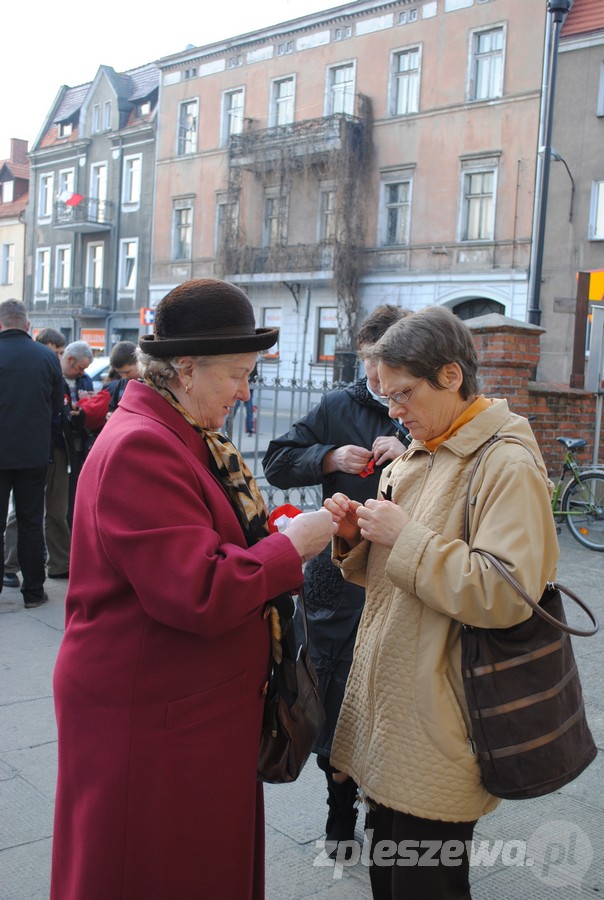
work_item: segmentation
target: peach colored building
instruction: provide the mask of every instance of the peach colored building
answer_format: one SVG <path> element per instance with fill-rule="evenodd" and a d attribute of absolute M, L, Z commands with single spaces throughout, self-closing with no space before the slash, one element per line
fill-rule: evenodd
<path fill-rule="evenodd" d="M 525 320 L 546 10 L 545 0 L 358 0 L 343 6 L 160 59 L 161 84 L 150 305 L 185 278 L 219 275 L 246 287 L 261 324 L 278 324 L 283 329 L 276 357 L 306 377 L 332 364 L 336 349 L 351 349 L 358 321 L 378 304 L 388 302 L 413 308 L 444 303 L 466 318 L 492 311 Z"/>
<path fill-rule="evenodd" d="M 26 230 L 24 215 L 28 200 L 29 182 L 29 161 L 27 155 L 28 141 L 14 138 L 11 141 L 10 158 L 0 160 L 0 302 L 9 299 L 24 300 L 25 250 Z"/>

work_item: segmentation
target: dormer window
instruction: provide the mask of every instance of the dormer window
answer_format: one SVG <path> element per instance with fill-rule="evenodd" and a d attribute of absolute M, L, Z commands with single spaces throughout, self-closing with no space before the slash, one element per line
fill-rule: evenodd
<path fill-rule="evenodd" d="M 64 138 L 70 136 L 73 132 L 73 124 L 70 120 L 69 122 L 58 122 L 58 138 Z"/>
<path fill-rule="evenodd" d="M 138 109 L 138 113 L 139 117 L 143 117 L 149 115 L 151 111 L 151 102 L 148 100 L 139 104 Z"/>
<path fill-rule="evenodd" d="M 9 203 L 13 201 L 14 197 L 14 180 L 8 180 L 0 184 L 0 202 L 5 203 Z"/>

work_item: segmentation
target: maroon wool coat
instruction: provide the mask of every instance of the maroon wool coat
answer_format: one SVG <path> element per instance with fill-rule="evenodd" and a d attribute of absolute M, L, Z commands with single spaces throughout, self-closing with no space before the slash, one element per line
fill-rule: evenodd
<path fill-rule="evenodd" d="M 269 653 L 269 627 L 264 614 L 267 600 L 302 583 L 301 558 L 285 535 L 273 534 L 249 549 L 227 494 L 208 468 L 208 451 L 200 435 L 164 399 L 146 385 L 131 380 L 119 406 L 99 436 L 80 475 L 73 532 L 71 573 L 66 603 L 66 630 L 53 677 L 59 738 L 59 766 L 54 835 L 51 898 L 61 900 L 259 900 L 264 896 L 264 825 L 262 787 L 256 783 L 256 766 Z"/>

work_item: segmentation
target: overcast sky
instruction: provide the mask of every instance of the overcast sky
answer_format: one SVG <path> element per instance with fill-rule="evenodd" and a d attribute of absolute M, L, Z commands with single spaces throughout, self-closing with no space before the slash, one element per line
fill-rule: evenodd
<path fill-rule="evenodd" d="M 185 49 L 188 44 L 198 46 L 238 35 L 324 9 L 345 5 L 335 0 L 265 0 L 253 3 L 248 0 L 185 0 L 172 4 L 141 3 L 130 0 L 104 0 L 99 4 L 76 3 L 71 0 L 34 0 L 28 3 L 11 2 L 3 13 L 4 35 L 0 52 L 0 160 L 10 155 L 10 139 L 14 137 L 28 140 L 31 147 L 40 130 L 60 87 L 64 84 L 73 86 L 92 81 L 100 64 L 112 66 L 118 72 L 133 68 Z"/>

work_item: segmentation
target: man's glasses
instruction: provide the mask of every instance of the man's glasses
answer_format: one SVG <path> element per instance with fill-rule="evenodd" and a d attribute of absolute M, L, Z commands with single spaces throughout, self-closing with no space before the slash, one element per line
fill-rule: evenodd
<path fill-rule="evenodd" d="M 426 380 L 423 376 L 410 389 L 399 391 L 390 396 L 386 395 L 380 395 L 380 400 L 394 403 L 396 405 L 401 405 L 409 402 L 413 393 L 418 386 L 420 382 Z"/>

